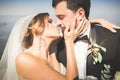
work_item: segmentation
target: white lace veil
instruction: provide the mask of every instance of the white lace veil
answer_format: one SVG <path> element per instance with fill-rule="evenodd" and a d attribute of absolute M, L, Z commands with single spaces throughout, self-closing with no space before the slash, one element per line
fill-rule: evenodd
<path fill-rule="evenodd" d="M 21 45 L 24 35 L 27 29 L 27 27 L 30 22 L 34 16 L 35 15 L 30 15 L 32 16 L 29 16 L 22 18 L 17 22 L 13 28 L 11 33 L 10 35 L 4 51 L 0 62 L 0 80 L 18 80 L 17 74 L 16 71 L 16 66 L 15 64 L 16 56 L 23 51 L 23 47 Z"/>

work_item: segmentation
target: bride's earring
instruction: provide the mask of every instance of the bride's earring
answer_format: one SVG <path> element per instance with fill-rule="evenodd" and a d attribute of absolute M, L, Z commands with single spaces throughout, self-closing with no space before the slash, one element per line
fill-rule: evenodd
<path fill-rule="evenodd" d="M 45 47 L 45 42 L 41 35 L 39 37 L 40 43 L 39 41 L 40 47 Z"/>

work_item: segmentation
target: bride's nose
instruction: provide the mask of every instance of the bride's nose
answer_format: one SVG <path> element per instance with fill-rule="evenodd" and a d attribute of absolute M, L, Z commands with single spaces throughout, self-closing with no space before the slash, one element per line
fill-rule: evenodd
<path fill-rule="evenodd" d="M 57 27 L 57 23 L 56 25 L 53 21 L 52 24 L 54 27 Z"/>

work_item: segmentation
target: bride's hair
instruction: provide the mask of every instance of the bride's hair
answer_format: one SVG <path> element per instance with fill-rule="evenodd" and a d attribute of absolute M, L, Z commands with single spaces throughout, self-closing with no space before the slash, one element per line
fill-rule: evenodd
<path fill-rule="evenodd" d="M 45 22 L 44 21 L 45 17 L 49 16 L 49 14 L 47 13 L 41 13 L 39 14 L 34 17 L 33 18 L 29 24 L 27 30 L 27 31 L 23 39 L 22 46 L 26 47 L 24 48 L 30 48 L 28 47 L 32 46 L 33 40 L 34 35 L 33 35 L 32 31 L 33 33 L 33 29 L 34 27 L 34 31 L 35 35 L 40 35 L 43 31 L 45 27 Z M 38 22 L 39 21 L 39 26 L 32 27 L 37 23 L 35 22 Z"/>
<path fill-rule="evenodd" d="M 41 13 L 37 15 L 35 14 L 27 16 L 24 17 L 19 19 L 13 27 L 12 31 L 11 32 L 7 42 L 2 56 L 0 62 L 0 80 L 18 80 L 18 76 L 17 74 L 15 60 L 16 62 L 16 57 L 26 49 L 24 47 L 28 48 L 29 47 L 32 45 L 33 37 L 34 37 L 31 32 L 34 32 L 31 30 L 35 30 L 34 33 L 34 35 L 40 33 L 41 31 L 40 27 L 41 28 L 43 28 L 44 30 L 45 25 L 44 27 L 45 22 L 44 24 L 45 17 L 49 17 L 49 14 L 47 13 Z M 37 22 L 41 23 L 40 24 L 40 26 L 36 26 L 36 27 L 33 25 Z M 32 29 L 34 26 L 37 29 Z M 25 45 L 23 46 L 22 47 L 22 42 Z"/>

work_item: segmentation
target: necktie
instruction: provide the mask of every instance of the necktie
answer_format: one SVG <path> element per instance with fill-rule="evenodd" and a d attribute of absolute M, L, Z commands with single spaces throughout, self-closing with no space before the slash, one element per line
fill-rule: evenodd
<path fill-rule="evenodd" d="M 75 40 L 74 42 L 76 42 L 80 40 L 85 40 L 89 41 L 89 39 L 87 35 L 86 35 L 82 37 L 78 36 Z"/>

